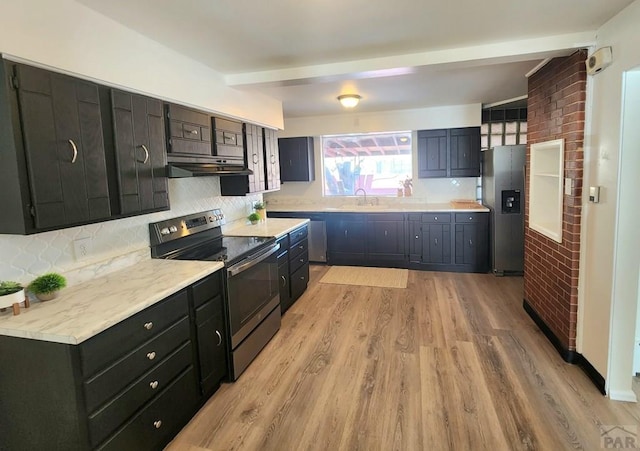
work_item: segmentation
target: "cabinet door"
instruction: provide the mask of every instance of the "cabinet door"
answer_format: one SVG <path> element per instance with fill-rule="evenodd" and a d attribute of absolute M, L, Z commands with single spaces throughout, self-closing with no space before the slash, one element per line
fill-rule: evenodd
<path fill-rule="evenodd" d="M 440 130 L 430 130 L 418 131 L 418 178 L 424 178 L 447 177 L 448 157 L 447 145 L 448 141 L 448 130 L 444 129 Z"/>
<path fill-rule="evenodd" d="M 478 224 L 455 224 L 455 264 L 475 265 L 477 261 L 478 233 Z"/>
<path fill-rule="evenodd" d="M 449 130 L 450 168 L 449 177 L 476 177 L 480 176 L 480 127 L 469 127 Z"/>
<path fill-rule="evenodd" d="M 246 137 L 245 141 L 247 152 L 247 160 L 248 168 L 254 172 L 248 176 L 250 192 L 261 192 L 266 189 L 265 174 L 265 156 L 263 146 L 263 128 L 256 125 L 245 123 Z"/>
<path fill-rule="evenodd" d="M 284 138 L 278 139 L 281 181 L 283 182 L 290 181 L 311 181 L 315 180 L 313 141 L 313 137 L 296 137 L 292 138 Z"/>
<path fill-rule="evenodd" d="M 280 296 L 281 312 L 283 313 L 287 311 L 292 304 L 292 300 L 290 290 L 290 278 L 289 269 L 288 254 L 286 251 L 283 258 L 278 257 L 279 267 L 278 265 L 279 288 Z"/>
<path fill-rule="evenodd" d="M 367 223 L 367 227 L 368 233 L 367 237 L 368 249 L 368 258 L 372 260 L 404 260 L 405 255 L 404 222 L 396 220 L 372 220 Z"/>
<path fill-rule="evenodd" d="M 30 187 L 35 217 L 35 227 L 40 229 L 73 224 L 107 218 L 111 215 L 98 87 L 94 84 L 29 66 L 16 65 L 16 73 L 20 115 L 28 167 Z"/>
<path fill-rule="evenodd" d="M 278 190 L 280 187 L 280 169 L 278 148 L 278 144 L 275 130 L 264 128 L 264 146 L 266 170 L 266 190 Z"/>
<path fill-rule="evenodd" d="M 327 247 L 330 252 L 360 254 L 364 255 L 365 249 L 365 228 L 364 221 L 350 220 L 346 219 L 330 220 L 327 226 Z"/>
<path fill-rule="evenodd" d="M 434 224 L 422 223 L 423 235 L 423 261 L 426 263 L 436 263 L 447 264 L 451 263 L 451 224 Z"/>
<path fill-rule="evenodd" d="M 423 240 L 422 233 L 422 226 L 420 221 L 408 221 L 408 235 L 409 257 L 409 262 L 422 262 L 422 244 Z"/>
<path fill-rule="evenodd" d="M 169 208 L 168 187 L 168 180 L 164 173 L 166 164 L 165 131 L 162 101 L 139 95 L 116 90 L 112 90 L 112 102 L 117 166 L 120 196 L 121 213 L 126 214 L 165 209 Z"/>
<path fill-rule="evenodd" d="M 223 315 L 222 299 L 219 295 L 204 304 L 196 310 L 196 322 L 200 368 L 200 374 L 201 388 L 203 393 L 210 393 L 218 386 L 220 382 L 227 374 L 227 363 L 226 340 Z"/>

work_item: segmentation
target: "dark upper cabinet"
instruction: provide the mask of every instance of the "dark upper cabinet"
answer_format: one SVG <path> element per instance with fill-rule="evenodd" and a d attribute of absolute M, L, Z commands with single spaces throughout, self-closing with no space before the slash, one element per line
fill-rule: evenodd
<path fill-rule="evenodd" d="M 313 137 L 293 137 L 291 138 L 282 138 L 278 139 L 280 166 L 280 178 L 282 182 L 301 181 L 315 181 L 314 147 Z"/>
<path fill-rule="evenodd" d="M 265 156 L 263 145 L 264 140 L 263 135 L 263 128 L 256 125 L 247 123 L 245 126 L 246 136 L 245 140 L 246 146 L 247 162 L 248 168 L 254 173 L 248 176 L 249 192 L 260 192 L 265 191 L 266 187 Z"/>
<path fill-rule="evenodd" d="M 278 142 L 275 130 L 264 128 L 251 124 L 245 124 L 245 151 L 248 168 L 253 171 L 253 175 L 242 175 L 226 176 L 221 178 L 221 195 L 226 196 L 237 196 L 256 192 L 273 191 L 280 189 L 280 171 L 278 147 Z"/>
<path fill-rule="evenodd" d="M 116 155 L 120 205 L 122 214 L 129 214 L 169 209 L 168 180 L 165 174 L 166 159 L 165 128 L 162 101 L 118 90 L 111 90 L 112 100 L 115 151 Z"/>
<path fill-rule="evenodd" d="M 214 156 L 221 162 L 241 165 L 245 165 L 245 156 L 243 124 L 241 122 L 219 117 L 212 117 L 214 129 Z"/>
<path fill-rule="evenodd" d="M 467 128 L 459 128 L 449 130 L 449 142 L 450 168 L 449 177 L 476 177 L 480 176 L 480 127 L 469 127 Z"/>
<path fill-rule="evenodd" d="M 425 130 L 423 131 L 418 131 L 418 174 L 419 178 L 439 177 L 447 177 L 448 130 Z"/>
<path fill-rule="evenodd" d="M 276 130 L 264 128 L 264 141 L 266 185 L 266 190 L 272 191 L 280 189 L 281 180 L 280 177 L 280 170 L 278 144 Z"/>
<path fill-rule="evenodd" d="M 168 126 L 168 146 L 167 150 L 169 159 L 175 161 L 180 161 L 180 158 L 186 156 L 212 159 L 213 153 L 211 139 L 211 119 L 210 115 L 204 112 L 174 104 L 165 104 Z"/>
<path fill-rule="evenodd" d="M 35 229 L 51 229 L 108 218 L 111 214 L 99 93 L 97 85 L 67 76 L 32 67 L 16 64 L 13 68 L 13 84 L 17 92 L 17 101 L 30 193 L 30 208 Z"/>
<path fill-rule="evenodd" d="M 418 178 L 470 177 L 480 177 L 480 127 L 469 127 L 464 128 L 433 130 L 424 130 L 418 131 Z"/>

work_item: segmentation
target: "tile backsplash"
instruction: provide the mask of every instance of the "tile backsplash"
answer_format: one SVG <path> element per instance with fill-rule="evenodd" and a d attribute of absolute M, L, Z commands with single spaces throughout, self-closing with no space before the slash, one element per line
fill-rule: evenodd
<path fill-rule="evenodd" d="M 11 280 L 27 283 L 37 276 L 50 271 L 59 272 L 67 277 L 69 284 L 78 283 L 100 274 L 133 264 L 138 260 L 150 258 L 148 224 L 165 219 L 215 208 L 221 208 L 229 221 L 241 219 L 250 214 L 253 201 L 262 199 L 262 195 L 249 195 L 245 197 L 224 197 L 220 195 L 219 177 L 169 179 L 170 210 L 162 212 L 25 236 L 17 235 L 0 235 L 0 280 Z M 74 254 L 74 240 L 85 237 L 90 239 L 88 255 L 79 261 Z"/>

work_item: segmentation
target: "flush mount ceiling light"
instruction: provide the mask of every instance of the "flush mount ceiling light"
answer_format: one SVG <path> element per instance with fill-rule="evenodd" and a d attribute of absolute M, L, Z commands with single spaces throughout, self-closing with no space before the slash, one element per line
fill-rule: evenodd
<path fill-rule="evenodd" d="M 360 95 L 354 94 L 344 94 L 346 95 L 341 95 L 337 97 L 337 98 L 344 108 L 354 108 L 359 102 L 362 97 Z"/>

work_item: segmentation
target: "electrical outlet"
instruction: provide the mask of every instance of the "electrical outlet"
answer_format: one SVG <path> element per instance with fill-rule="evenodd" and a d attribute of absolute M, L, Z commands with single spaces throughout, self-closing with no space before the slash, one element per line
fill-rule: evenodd
<path fill-rule="evenodd" d="M 73 241 L 73 244 L 75 260 L 78 261 L 85 260 L 91 253 L 92 248 L 91 247 L 91 237 L 86 237 L 84 238 L 80 238 Z"/>

